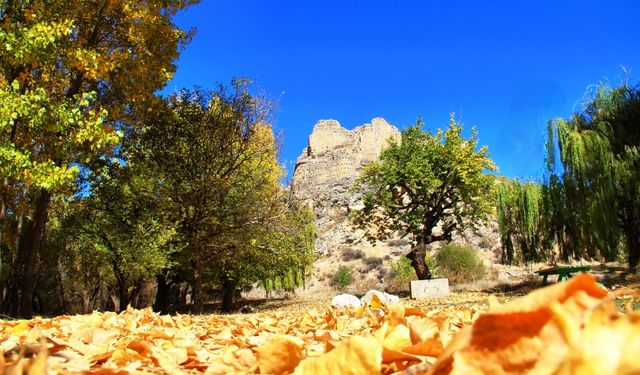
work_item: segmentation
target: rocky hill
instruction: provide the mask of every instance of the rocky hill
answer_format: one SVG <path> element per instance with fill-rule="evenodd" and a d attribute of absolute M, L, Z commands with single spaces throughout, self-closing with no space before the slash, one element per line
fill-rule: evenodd
<path fill-rule="evenodd" d="M 324 289 L 340 264 L 347 264 L 361 275 L 358 279 L 363 288 L 380 287 L 386 273 L 386 262 L 408 252 L 410 244 L 408 239 L 393 238 L 385 242 L 379 242 L 374 245 L 364 240 L 362 231 L 353 228 L 347 216 L 351 210 L 362 207 L 361 197 L 351 189 L 363 166 L 375 160 L 390 139 L 400 140 L 400 131 L 382 118 L 374 118 L 370 123 L 348 130 L 343 128 L 337 120 L 321 120 L 316 123 L 310 136 L 308 145 L 297 160 L 292 179 L 292 193 L 312 207 L 316 215 L 318 236 L 316 242 L 316 250 L 320 256 L 314 275 L 318 286 Z M 484 224 L 480 234 L 470 233 L 459 233 L 454 237 L 454 241 L 470 244 L 477 248 L 486 250 L 489 263 L 493 260 L 493 254 L 499 247 L 496 223 L 489 222 Z"/>

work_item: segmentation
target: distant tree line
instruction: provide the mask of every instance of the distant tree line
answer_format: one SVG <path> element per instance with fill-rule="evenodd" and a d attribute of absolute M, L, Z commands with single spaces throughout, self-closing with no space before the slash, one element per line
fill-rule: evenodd
<path fill-rule="evenodd" d="M 497 213 L 499 219 L 504 261 L 511 263 L 548 260 L 565 261 L 572 259 L 588 259 L 606 261 L 625 260 L 632 272 L 636 270 L 640 255 L 640 87 L 624 84 L 615 88 L 602 84 L 580 111 L 568 119 L 559 119 L 549 122 L 547 141 L 547 177 L 540 183 L 503 179 L 497 189 Z"/>
<path fill-rule="evenodd" d="M 281 181 L 284 171 L 277 159 L 278 147 L 272 128 L 273 104 L 263 97 L 252 94 L 250 81 L 236 80 L 227 88 L 182 90 L 166 99 L 155 94 L 172 76 L 180 50 L 192 35 L 176 27 L 171 20 L 175 13 L 197 1 L 100 1 L 79 0 L 63 2 L 0 1 L 0 311 L 7 315 L 29 317 L 36 313 L 88 312 L 95 308 L 121 310 L 130 304 L 137 307 L 152 305 L 164 312 L 171 306 L 192 303 L 194 312 L 202 313 L 205 302 L 218 297 L 227 311 L 240 291 L 258 283 L 268 289 L 291 289 L 303 283 L 314 257 L 314 218 L 311 212 L 291 200 Z"/>

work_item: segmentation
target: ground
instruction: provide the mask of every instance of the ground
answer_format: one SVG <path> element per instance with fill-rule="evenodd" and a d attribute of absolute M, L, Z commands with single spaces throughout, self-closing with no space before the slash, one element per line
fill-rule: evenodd
<path fill-rule="evenodd" d="M 248 314 L 160 315 L 148 309 L 138 310 L 130 308 L 119 314 L 110 312 L 27 320 L 0 320 L 0 350 L 4 352 L 0 365 L 4 373 L 127 374 L 163 373 L 168 374 L 283 373 L 317 374 L 336 373 L 434 374 L 503 372 L 516 373 L 535 367 L 539 373 L 554 373 L 560 369 L 568 373 L 615 373 L 625 370 L 640 371 L 635 356 L 640 346 L 639 279 L 630 277 L 626 285 L 611 285 L 605 290 L 592 276 L 585 275 L 541 289 L 539 279 L 525 279 L 519 282 L 498 284 L 487 290 L 457 291 L 444 298 L 417 301 L 403 298 L 399 304 L 387 306 L 374 299 L 367 308 L 355 311 L 330 308 L 330 299 L 301 296 L 284 299 L 243 301 L 255 307 L 256 312 Z"/>

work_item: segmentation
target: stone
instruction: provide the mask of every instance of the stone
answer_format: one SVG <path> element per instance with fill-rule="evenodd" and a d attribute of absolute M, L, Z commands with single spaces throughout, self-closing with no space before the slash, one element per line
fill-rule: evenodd
<path fill-rule="evenodd" d="M 336 308 L 352 308 L 357 309 L 362 306 L 361 301 L 358 297 L 350 294 L 342 294 L 333 297 L 331 303 L 332 306 Z"/>
<path fill-rule="evenodd" d="M 444 278 L 436 278 L 438 279 L 421 280 L 417 280 L 411 281 L 411 298 L 416 299 L 421 299 L 447 296 L 449 293 L 449 286 L 448 279 Z"/>
<path fill-rule="evenodd" d="M 335 186 L 337 191 L 345 192 L 351 184 L 334 183 L 340 179 L 354 179 L 362 167 L 377 159 L 382 149 L 386 146 L 389 139 L 400 140 L 400 131 L 382 118 L 374 118 L 371 123 L 360 126 L 350 131 L 342 127 L 337 120 L 321 120 L 316 123 L 309 138 L 308 145 L 298 159 L 294 171 L 292 182 L 294 194 L 300 198 L 316 200 L 318 193 L 328 190 L 326 185 Z M 342 203 L 340 197 L 332 197 L 332 204 Z"/>
<path fill-rule="evenodd" d="M 244 314 L 248 314 L 256 312 L 255 311 L 255 310 L 252 306 L 248 305 L 245 305 L 240 308 L 240 312 Z"/>
<path fill-rule="evenodd" d="M 387 305 L 398 304 L 400 300 L 399 297 L 388 293 L 375 290 L 369 290 L 360 300 L 363 305 L 369 305 L 373 297 L 373 295 L 377 295 L 380 301 Z"/>

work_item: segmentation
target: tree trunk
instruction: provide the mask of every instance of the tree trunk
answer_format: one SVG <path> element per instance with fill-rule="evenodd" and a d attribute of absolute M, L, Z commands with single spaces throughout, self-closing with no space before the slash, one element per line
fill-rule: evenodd
<path fill-rule="evenodd" d="M 193 293 L 194 314 L 202 314 L 204 306 L 203 285 L 203 270 L 202 263 L 200 259 L 196 259 L 193 264 L 194 270 Z"/>
<path fill-rule="evenodd" d="M 431 272 L 428 267 L 425 261 L 426 253 L 427 249 L 425 244 L 422 242 L 418 242 L 406 256 L 407 258 L 411 260 L 411 264 L 414 269 L 419 280 L 426 280 L 432 278 Z"/>
<path fill-rule="evenodd" d="M 637 269 L 638 263 L 640 260 L 640 233 L 638 233 L 638 228 L 640 223 L 638 223 L 640 218 L 632 217 L 635 215 L 629 215 L 628 220 L 624 228 L 627 245 L 628 255 L 628 263 L 629 269 L 631 273 L 635 273 Z"/>
<path fill-rule="evenodd" d="M 124 311 L 127 307 L 130 301 L 129 302 L 129 297 L 126 284 L 122 277 L 117 277 L 117 283 L 119 303 L 119 308 L 116 312 Z"/>
<path fill-rule="evenodd" d="M 222 312 L 231 312 L 233 309 L 233 301 L 234 295 L 236 291 L 237 283 L 236 281 L 227 279 L 223 281 L 222 286 L 222 304 L 221 306 Z"/>
<path fill-rule="evenodd" d="M 90 307 L 91 304 L 89 295 L 88 294 L 84 289 L 81 293 L 82 303 L 82 312 L 83 314 L 87 314 L 90 313 L 91 308 Z"/>
<path fill-rule="evenodd" d="M 167 313 L 168 300 L 169 288 L 166 278 L 164 274 L 156 275 L 157 286 L 157 290 L 153 307 L 154 311 L 162 313 Z"/>
<path fill-rule="evenodd" d="M 46 223 L 48 216 L 51 194 L 45 189 L 41 189 L 32 223 L 28 229 L 25 239 L 23 250 L 23 261 L 24 261 L 22 290 L 20 306 L 18 313 L 19 317 L 31 318 L 33 314 L 33 295 L 35 283 L 35 264 L 36 256 L 40 246 Z"/>

